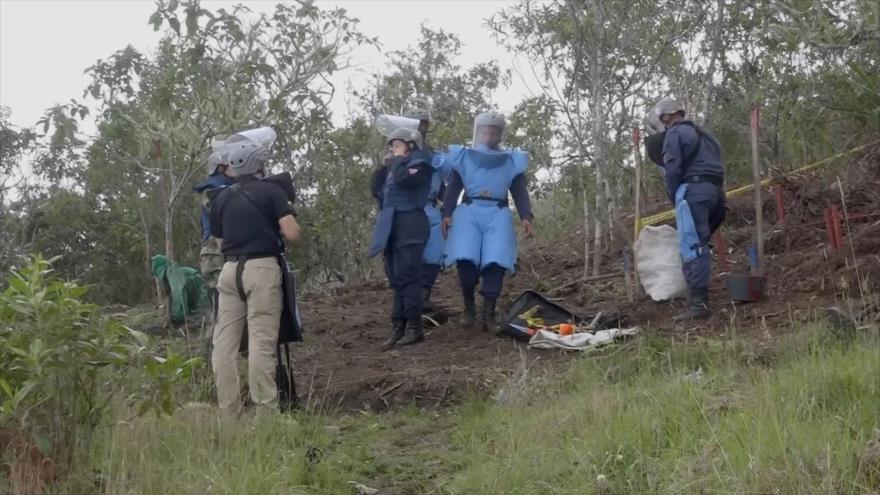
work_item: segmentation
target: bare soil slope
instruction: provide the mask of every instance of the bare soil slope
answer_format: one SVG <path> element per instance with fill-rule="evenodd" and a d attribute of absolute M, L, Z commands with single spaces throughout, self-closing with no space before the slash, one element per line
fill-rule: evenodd
<path fill-rule="evenodd" d="M 714 313 L 708 321 L 676 327 L 669 319 L 684 308 L 684 301 L 655 303 L 641 293 L 634 304 L 627 303 L 620 251 L 626 240 L 603 256 L 602 273 L 622 273 L 619 277 L 591 283 L 577 283 L 583 272 L 583 232 L 575 232 L 567 238 L 521 241 L 519 273 L 507 281 L 500 309 L 525 289 L 539 290 L 586 319 L 599 312 L 621 316 L 625 326 L 641 325 L 646 331 L 684 338 L 718 335 L 734 329 L 767 340 L 821 314 L 842 295 L 853 297 L 877 292 L 880 267 L 880 146 L 853 158 L 845 167 L 777 179 L 783 186 L 786 215 L 785 224 L 778 223 L 773 195 L 765 193 L 764 216 L 767 224 L 766 243 L 768 285 L 765 300 L 755 304 L 733 304 L 727 296 L 725 282 L 715 257 L 715 277 L 711 291 Z M 442 325 L 430 329 L 425 342 L 412 348 L 382 352 L 379 344 L 387 337 L 389 296 L 384 280 L 344 287 L 328 295 L 305 297 L 302 303 L 308 342 L 295 350 L 300 395 L 313 407 L 381 410 L 395 405 L 412 404 L 422 407 L 437 407 L 471 393 L 482 393 L 524 368 L 553 370 L 572 356 L 565 353 L 530 350 L 513 340 L 462 329 L 456 323 L 461 302 L 453 269 L 440 277 L 434 299 L 441 309 L 431 316 Z M 728 218 L 723 230 L 732 271 L 747 272 L 745 250 L 754 240 L 753 196 L 730 199 Z M 849 222 L 843 221 L 845 250 L 834 254 L 827 249 L 823 209 L 832 203 L 844 210 L 837 177 L 841 179 Z"/>

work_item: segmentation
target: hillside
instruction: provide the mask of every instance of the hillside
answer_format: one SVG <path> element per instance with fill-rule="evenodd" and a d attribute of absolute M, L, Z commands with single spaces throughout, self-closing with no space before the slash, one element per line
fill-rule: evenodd
<path fill-rule="evenodd" d="M 598 312 L 621 317 L 623 326 L 640 326 L 648 333 L 685 341 L 739 332 L 762 343 L 801 329 L 806 322 L 825 317 L 826 309 L 844 299 L 862 300 L 858 283 L 866 296 L 877 291 L 880 280 L 880 161 L 880 145 L 832 167 L 801 175 L 777 177 L 783 188 L 785 224 L 778 224 L 774 195 L 765 192 L 764 209 L 768 283 L 763 300 L 755 304 L 733 304 L 728 297 L 717 253 L 713 261 L 715 273 L 711 291 L 714 313 L 710 320 L 682 326 L 673 325 L 670 318 L 682 310 L 684 302 L 655 303 L 641 292 L 633 305 L 627 302 L 620 256 L 605 256 L 601 273 L 620 273 L 619 277 L 588 283 L 577 282 L 583 273 L 583 233 L 574 231 L 568 238 L 521 241 L 520 271 L 506 282 L 502 301 L 510 301 L 523 290 L 534 289 L 556 299 L 565 307 L 587 321 Z M 383 410 L 393 405 L 441 406 L 474 392 L 488 391 L 522 369 L 555 370 L 572 356 L 560 352 L 532 350 L 510 339 L 462 329 L 455 324 L 461 303 L 455 274 L 452 270 L 440 277 L 434 299 L 442 309 L 432 316 L 442 325 L 431 330 L 425 342 L 410 349 L 382 352 L 379 344 L 386 338 L 388 295 L 384 280 L 337 289 L 328 294 L 308 296 L 301 302 L 308 341 L 296 354 L 300 393 L 310 407 Z M 727 220 L 722 230 L 728 249 L 727 258 L 733 272 L 747 272 L 745 248 L 754 241 L 754 196 L 730 199 Z M 849 222 L 843 222 L 845 248 L 833 254 L 827 248 L 823 209 L 832 204 L 844 210 L 836 177 L 840 176 Z"/>

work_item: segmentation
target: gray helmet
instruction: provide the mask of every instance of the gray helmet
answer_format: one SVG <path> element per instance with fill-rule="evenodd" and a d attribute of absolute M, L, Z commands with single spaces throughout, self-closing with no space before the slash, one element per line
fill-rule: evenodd
<path fill-rule="evenodd" d="M 667 98 L 659 101 L 654 107 L 653 112 L 658 120 L 664 115 L 679 113 L 685 114 L 685 109 L 683 105 L 677 101 L 669 98 Z"/>
<path fill-rule="evenodd" d="M 664 124 L 660 121 L 659 117 L 653 109 L 648 112 L 644 120 L 644 124 L 646 132 L 646 134 L 650 136 L 663 132 L 665 128 Z"/>
<path fill-rule="evenodd" d="M 250 141 L 242 141 L 230 146 L 229 157 L 229 164 L 232 168 L 234 175 L 238 176 L 252 174 L 256 173 L 264 169 L 267 159 L 265 150 L 260 146 Z"/>
<path fill-rule="evenodd" d="M 396 140 L 401 140 L 407 143 L 411 143 L 418 148 L 421 149 L 422 145 L 422 139 L 421 135 L 417 130 L 408 128 L 396 128 L 388 136 L 387 142 L 390 144 Z"/>

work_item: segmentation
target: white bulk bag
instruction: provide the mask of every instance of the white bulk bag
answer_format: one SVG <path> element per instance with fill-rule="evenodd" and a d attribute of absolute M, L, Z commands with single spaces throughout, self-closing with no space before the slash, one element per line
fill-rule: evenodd
<path fill-rule="evenodd" d="M 677 231 L 669 225 L 647 226 L 643 228 L 634 247 L 635 255 L 639 277 L 645 292 L 655 301 L 663 301 L 686 296 L 687 292 L 687 286 L 682 271 L 682 264 Z"/>

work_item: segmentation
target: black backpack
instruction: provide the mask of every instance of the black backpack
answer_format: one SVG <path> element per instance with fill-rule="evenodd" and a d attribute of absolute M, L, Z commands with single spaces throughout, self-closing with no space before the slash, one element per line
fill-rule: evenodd
<path fill-rule="evenodd" d="M 653 162 L 662 167 L 665 166 L 663 158 L 663 143 L 665 138 L 666 130 L 662 132 L 648 136 L 644 140 L 646 151 L 648 156 Z M 685 166 L 694 160 L 700 150 L 702 142 L 704 138 L 704 131 L 698 126 L 690 122 L 683 122 L 678 125 L 687 125 L 692 127 L 697 133 L 699 138 L 696 146 L 692 152 L 683 160 Z"/>

